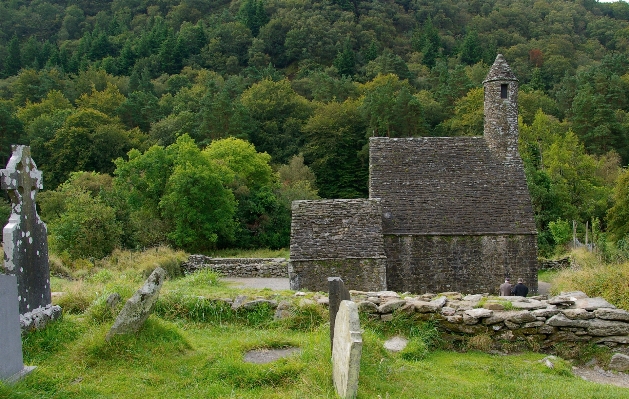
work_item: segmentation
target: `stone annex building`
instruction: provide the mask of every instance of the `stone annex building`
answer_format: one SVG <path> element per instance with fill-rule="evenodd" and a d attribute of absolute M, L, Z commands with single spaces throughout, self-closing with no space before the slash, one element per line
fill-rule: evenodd
<path fill-rule="evenodd" d="M 496 293 L 505 277 L 524 279 L 531 292 L 537 292 L 537 235 L 532 207 L 521 158 L 518 151 L 518 81 L 502 55 L 498 55 L 484 82 L 484 137 L 370 138 L 369 199 L 293 201 L 289 273 L 291 289 L 327 290 L 327 277 L 339 275 L 350 289 L 408 291 L 414 293 L 457 291 L 467 293 Z"/>

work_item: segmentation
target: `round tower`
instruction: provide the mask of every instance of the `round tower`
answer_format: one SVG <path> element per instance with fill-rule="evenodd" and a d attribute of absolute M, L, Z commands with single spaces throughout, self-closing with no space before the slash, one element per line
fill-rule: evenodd
<path fill-rule="evenodd" d="M 484 87 L 484 136 L 490 148 L 500 160 L 508 164 L 513 163 L 522 163 L 518 151 L 518 80 L 515 76 L 506 62 L 502 54 L 498 54 L 483 83 Z"/>

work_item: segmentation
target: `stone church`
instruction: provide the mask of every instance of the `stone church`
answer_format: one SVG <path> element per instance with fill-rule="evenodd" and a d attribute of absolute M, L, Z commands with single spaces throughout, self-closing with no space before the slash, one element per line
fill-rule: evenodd
<path fill-rule="evenodd" d="M 370 156 L 369 199 L 302 201 L 293 201 L 289 274 L 292 289 L 327 290 L 327 276 L 340 276 L 350 289 L 408 291 L 414 293 L 457 291 L 465 293 L 495 293 L 505 277 L 522 278 L 533 293 L 537 291 L 537 235 L 532 207 L 521 158 L 518 152 L 518 81 L 502 55 L 498 55 L 484 82 L 484 135 L 480 137 L 371 138 L 369 144 Z"/>

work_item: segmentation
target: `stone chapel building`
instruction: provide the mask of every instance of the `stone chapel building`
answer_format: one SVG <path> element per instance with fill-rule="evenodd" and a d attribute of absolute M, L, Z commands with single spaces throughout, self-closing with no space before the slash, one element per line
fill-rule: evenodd
<path fill-rule="evenodd" d="M 502 55 L 498 55 L 484 82 L 484 137 L 370 138 L 370 157 L 369 199 L 304 201 L 293 201 L 289 274 L 292 289 L 327 290 L 327 276 L 340 276 L 350 289 L 408 291 L 414 293 L 457 291 L 467 293 L 495 293 L 505 277 L 522 278 L 533 293 L 537 291 L 537 235 L 532 207 L 521 158 L 518 151 L 518 81 Z"/>

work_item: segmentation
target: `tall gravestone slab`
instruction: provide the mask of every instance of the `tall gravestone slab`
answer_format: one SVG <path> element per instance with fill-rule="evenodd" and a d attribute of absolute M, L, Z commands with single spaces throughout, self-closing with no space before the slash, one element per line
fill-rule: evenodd
<path fill-rule="evenodd" d="M 17 280 L 16 276 L 6 275 L 0 275 L 0 380 L 8 382 L 13 382 L 32 371 L 34 367 L 24 366 L 23 361 L 19 311 L 18 310 L 18 303 Z"/>
<path fill-rule="evenodd" d="M 46 226 L 40 218 L 36 210 L 35 199 L 38 190 L 42 189 L 42 173 L 37 168 L 30 154 L 30 146 L 12 146 L 12 155 L 5 169 L 0 170 L 0 179 L 1 187 L 7 190 L 11 201 L 12 211 L 8 223 L 3 230 L 4 265 L 3 274 L 15 275 L 17 279 L 19 308 L 23 328 L 29 328 L 29 324 L 33 324 L 38 328 L 44 325 L 49 319 L 58 317 L 61 313 L 61 308 L 52 306 L 51 301 L 50 275 L 48 259 L 47 232 Z"/>
<path fill-rule="evenodd" d="M 354 302 L 347 300 L 343 300 L 340 304 L 336 318 L 334 338 L 332 354 L 333 370 L 333 382 L 338 395 L 344 399 L 351 399 L 356 397 L 358 386 L 358 382 L 360 367 L 360 362 L 362 351 L 362 332 L 360 328 L 360 323 L 357 306 Z"/>
<path fill-rule="evenodd" d="M 333 346 L 335 322 L 337 314 L 341 301 L 351 299 L 349 292 L 345 286 L 343 280 L 339 277 L 328 277 L 328 288 L 330 327 L 330 339 L 331 349 Z"/>

